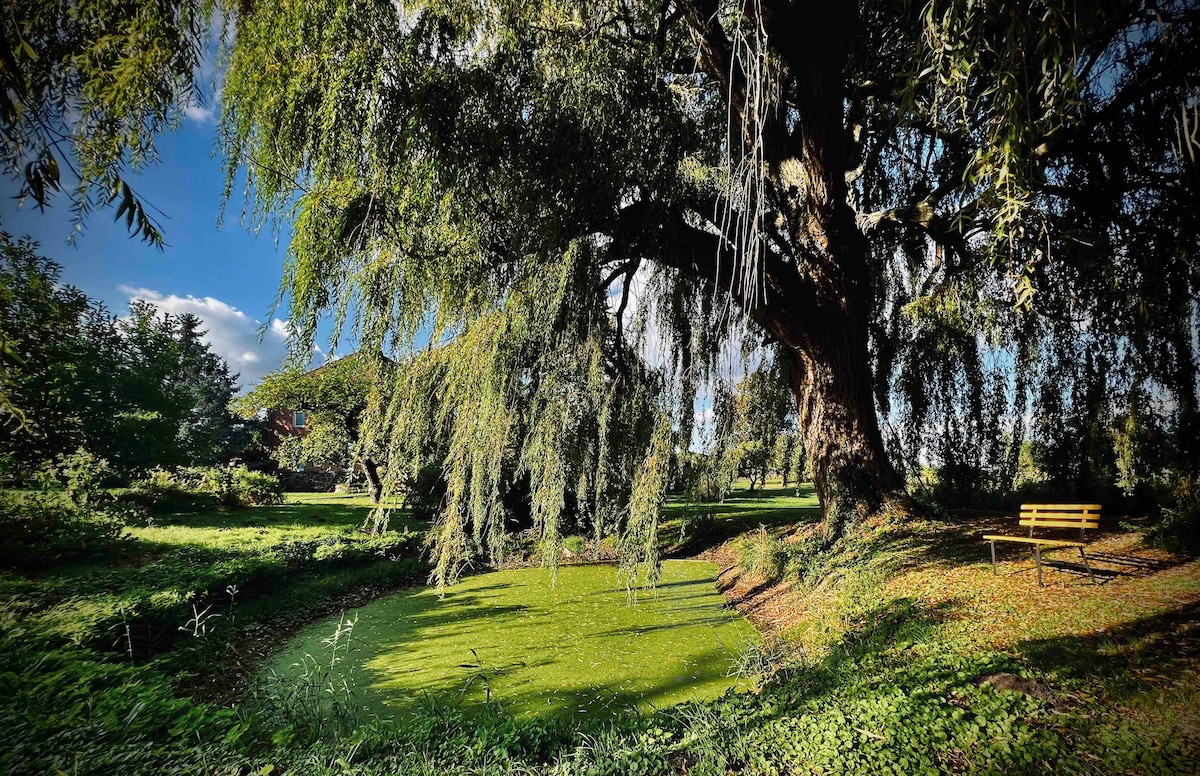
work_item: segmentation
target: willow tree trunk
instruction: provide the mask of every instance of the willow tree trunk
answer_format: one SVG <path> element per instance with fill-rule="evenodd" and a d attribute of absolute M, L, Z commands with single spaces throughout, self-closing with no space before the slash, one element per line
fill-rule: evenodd
<path fill-rule="evenodd" d="M 911 512 L 912 505 L 901 480 L 885 451 L 873 399 L 869 358 L 865 337 L 855 337 L 851 329 L 831 320 L 829 326 L 811 332 L 803 343 L 787 343 L 793 358 L 790 380 L 797 407 L 800 429 L 824 516 L 825 539 L 832 541 L 841 536 L 847 524 L 883 511 Z"/>
<path fill-rule="evenodd" d="M 868 342 L 868 317 L 872 302 L 866 242 L 844 200 L 844 186 L 830 185 L 833 195 L 843 201 L 830 203 L 828 211 L 804 218 L 810 250 L 821 270 L 804 277 L 782 273 L 775 280 L 780 293 L 760 311 L 759 319 L 791 355 L 790 384 L 795 399 L 801 435 L 825 519 L 826 540 L 835 541 L 849 523 L 883 511 L 912 512 L 916 509 L 885 450 L 874 401 L 873 379 Z M 811 177 L 804 183 L 811 189 L 816 188 Z"/>
<path fill-rule="evenodd" d="M 767 3 L 740 6 L 767 33 L 760 45 L 769 46 L 782 70 L 786 109 L 759 108 L 759 95 L 770 87 L 742 67 L 708 3 L 682 0 L 679 6 L 699 40 L 698 64 L 722 87 L 729 104 L 730 136 L 742 138 L 746 153 L 764 155 L 763 199 L 769 209 L 769 234 L 753 236 L 758 264 L 753 274 L 756 292 L 750 293 L 729 268 L 739 260 L 735 252 L 723 263 L 704 265 L 705 232 L 698 235 L 677 224 L 666 236 L 683 241 L 692 260 L 681 264 L 718 288 L 730 290 L 750 316 L 776 339 L 793 360 L 790 376 L 805 447 L 824 514 L 827 541 L 838 539 L 847 524 L 887 509 L 912 510 L 912 503 L 885 452 L 873 398 L 868 329 L 873 293 L 867 241 L 848 202 L 847 173 L 857 165 L 851 163 L 852 133 L 846 124 L 847 71 L 851 41 L 860 26 L 857 3 L 832 3 L 819 24 L 814 24 L 805 4 Z M 745 236 L 739 225 L 716 244 L 740 245 Z"/>
<path fill-rule="evenodd" d="M 363 468 L 368 487 L 368 491 L 372 504 L 378 504 L 380 500 L 382 487 L 378 469 L 378 464 L 368 457 L 363 460 Z"/>
<path fill-rule="evenodd" d="M 868 324 L 873 292 L 867 241 L 848 202 L 847 170 L 851 167 L 844 113 L 849 31 L 858 22 L 854 4 L 845 4 L 840 11 L 844 18 L 830 30 L 820 25 L 794 28 L 783 49 L 796 80 L 797 125 L 777 142 L 778 156 L 772 167 L 778 192 L 787 194 L 786 220 L 792 243 L 802 259 L 792 272 L 775 271 L 781 296 L 765 313 L 767 324 L 793 356 L 791 379 L 801 430 L 825 519 L 826 540 L 838 539 L 848 522 L 885 510 L 911 511 L 913 505 L 885 451 L 875 408 L 868 340 Z"/>

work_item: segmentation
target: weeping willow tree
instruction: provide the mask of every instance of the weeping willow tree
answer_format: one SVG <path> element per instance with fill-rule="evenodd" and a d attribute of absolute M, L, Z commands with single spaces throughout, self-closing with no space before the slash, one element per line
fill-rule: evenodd
<path fill-rule="evenodd" d="M 401 352 L 436 343 L 371 411 L 382 443 L 442 448 L 450 492 L 435 533 L 441 578 L 452 578 L 474 544 L 501 548 L 499 510 L 507 476 L 528 475 L 536 524 L 552 546 L 571 498 L 598 531 L 618 533 L 631 563 L 653 561 L 653 536 L 670 452 L 690 440 L 695 396 L 716 377 L 724 351 L 768 345 L 780 354 L 831 541 L 867 515 L 913 508 L 899 470 L 922 460 L 987 463 L 998 480 L 1011 476 L 1022 440 L 1070 415 L 1081 429 L 1102 423 L 1098 400 L 1120 396 L 1125 419 L 1155 415 L 1171 428 L 1176 460 L 1196 464 L 1196 322 L 1200 17 L 1191 3 L 947 0 L 843 3 L 821 11 L 787 0 L 653 0 L 510 2 L 314 0 L 217 4 L 223 15 L 221 145 L 229 164 L 230 193 L 244 179 L 251 223 L 288 218 L 292 233 L 284 285 L 301 348 L 310 344 L 324 315 L 353 330 L 369 352 Z M 178 76 L 176 59 L 119 54 L 203 40 L 194 3 L 163 1 L 144 11 L 154 24 L 91 25 L 99 0 L 45 4 L 24 0 L 6 29 L 6 71 L 20 72 L 18 100 L 39 100 L 37 71 L 60 68 L 55 84 L 98 116 L 70 136 L 78 149 L 116 147 L 144 157 L 145 136 L 124 134 L 138 116 L 146 133 L 180 100 L 177 79 L 163 76 L 158 93 L 111 88 L 142 71 Z M 5 112 L 6 126 L 38 136 L 37 109 Z M 53 24 L 22 24 L 56 14 L 73 22 L 65 40 Z M 128 95 L 154 105 L 150 113 L 131 112 Z M 58 47 L 50 58 L 31 56 L 46 40 Z M 115 58 L 88 57 L 90 39 Z"/>

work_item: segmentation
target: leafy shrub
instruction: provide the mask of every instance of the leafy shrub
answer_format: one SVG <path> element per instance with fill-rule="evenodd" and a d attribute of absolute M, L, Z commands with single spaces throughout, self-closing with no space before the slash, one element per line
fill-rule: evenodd
<path fill-rule="evenodd" d="M 344 537 L 326 537 L 318 539 L 291 539 L 280 542 L 272 546 L 271 553 L 293 568 L 309 567 L 316 564 L 331 568 L 352 566 L 380 558 L 395 560 L 401 557 L 416 555 L 420 552 L 422 541 L 419 534 L 405 531 L 370 538 Z"/>
<path fill-rule="evenodd" d="M 176 512 L 203 509 L 218 505 L 230 508 L 249 506 L 279 504 L 283 502 L 283 489 L 278 479 L 270 475 L 239 467 L 185 467 L 169 473 L 161 470 L 154 470 L 147 478 L 137 481 L 120 497 L 124 500 L 144 506 L 155 512 Z"/>
<path fill-rule="evenodd" d="M 571 535 L 563 538 L 561 545 L 562 549 L 574 556 L 582 555 L 588 549 L 588 543 L 585 537 L 577 535 Z"/>
<path fill-rule="evenodd" d="M 254 506 L 259 505 L 275 505 L 283 503 L 283 488 L 278 479 L 266 473 L 253 471 L 241 466 L 232 470 L 234 481 L 233 485 L 237 500 L 242 505 Z"/>
<path fill-rule="evenodd" d="M 0 566 L 16 568 L 45 568 L 59 563 L 106 555 L 127 540 L 124 534 L 127 524 L 142 517 L 136 507 L 113 500 L 100 504 L 94 502 L 82 505 L 52 493 L 34 493 L 21 498 L 8 495 L 0 496 Z"/>
<path fill-rule="evenodd" d="M 146 477 L 130 484 L 129 488 L 120 493 L 119 498 L 123 501 L 139 505 L 157 514 L 189 512 L 215 508 L 217 500 L 210 494 L 186 486 L 175 479 L 174 475 L 164 470 L 155 469 Z"/>
<path fill-rule="evenodd" d="M 124 531 L 127 524 L 142 518 L 143 514 L 136 506 L 119 502 L 101 486 L 110 473 L 107 462 L 81 450 L 75 453 L 61 455 L 39 473 L 40 482 L 49 490 L 24 495 L 0 494 L 0 565 L 17 568 L 42 568 L 64 562 L 105 555 L 126 541 Z"/>
<path fill-rule="evenodd" d="M 43 489 L 50 490 L 60 490 L 67 499 L 78 505 L 85 505 L 90 502 L 105 499 L 109 496 L 102 486 L 112 478 L 112 472 L 107 461 L 81 448 L 73 453 L 60 454 L 52 461 L 46 463 L 37 477 Z"/>
<path fill-rule="evenodd" d="M 1180 554 L 1191 555 L 1200 554 L 1200 484 L 1188 477 L 1182 477 L 1176 485 L 1174 506 L 1163 508 L 1160 520 L 1147 532 L 1146 539 L 1149 544 Z"/>
<path fill-rule="evenodd" d="M 19 487 L 25 482 L 28 475 L 28 467 L 13 453 L 5 451 L 0 453 L 0 487 Z"/>

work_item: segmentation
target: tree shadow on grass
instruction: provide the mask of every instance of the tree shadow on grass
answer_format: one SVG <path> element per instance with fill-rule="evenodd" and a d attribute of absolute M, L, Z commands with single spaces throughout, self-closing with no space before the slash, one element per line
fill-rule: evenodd
<path fill-rule="evenodd" d="M 990 515 L 934 520 L 885 532 L 876 539 L 880 548 L 893 556 L 897 571 L 957 568 L 967 566 L 986 566 L 991 564 L 990 548 L 984 534 L 1023 536 L 1028 534 L 1018 530 L 1015 518 Z M 1096 547 L 1096 543 L 1121 532 L 1110 524 L 1102 530 L 1087 533 L 1085 548 L 1093 577 L 1101 583 L 1130 577 L 1144 577 L 1185 564 L 1189 559 L 1181 557 L 1166 559 L 1148 554 L 1139 554 L 1137 550 L 1109 551 Z M 1043 566 L 1080 577 L 1084 581 L 1089 580 L 1088 570 L 1075 548 L 1043 548 Z M 1019 573 L 1037 573 L 1030 546 L 1018 543 L 996 542 L 997 561 L 1004 562 L 1023 557 L 1029 560 L 1028 568 L 1022 568 Z M 1063 534 L 1038 534 L 1051 539 L 1077 539 L 1078 532 L 1067 528 Z"/>
<path fill-rule="evenodd" d="M 687 527 L 681 538 L 679 527 L 663 531 L 664 558 L 689 558 L 713 549 L 732 539 L 762 526 L 777 527 L 785 532 L 801 524 L 815 523 L 820 520 L 820 511 L 811 509 L 786 509 L 767 512 L 750 512 L 743 516 L 719 518 Z"/>
<path fill-rule="evenodd" d="M 1031 663 L 1042 669 L 1073 679 L 1097 679 L 1103 681 L 1109 693 L 1116 696 L 1128 695 L 1151 686 L 1146 680 L 1147 672 L 1162 675 L 1176 675 L 1200 665 L 1200 603 L 1191 603 L 1157 615 L 1141 618 L 1123 626 L 1084 636 L 1070 636 L 1024 641 L 1016 644 L 1016 650 Z"/>
<path fill-rule="evenodd" d="M 261 506 L 236 509 L 167 514 L 154 516 L 154 524 L 163 527 L 178 527 L 198 529 L 214 529 L 244 527 L 266 527 L 277 528 L 291 526 L 356 527 L 362 525 L 371 513 L 371 508 L 359 506 L 295 503 L 273 506 Z"/>

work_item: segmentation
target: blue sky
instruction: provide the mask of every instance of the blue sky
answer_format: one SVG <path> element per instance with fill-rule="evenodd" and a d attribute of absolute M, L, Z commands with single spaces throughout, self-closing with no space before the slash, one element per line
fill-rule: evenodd
<path fill-rule="evenodd" d="M 5 193 L 0 199 L 0 228 L 16 236 L 30 235 L 41 244 L 41 253 L 62 265 L 64 280 L 106 304 L 115 313 L 125 313 L 131 298 L 145 298 L 174 313 L 193 312 L 206 321 L 211 346 L 241 372 L 244 385 L 277 368 L 285 355 L 285 308 L 272 315 L 271 308 L 278 291 L 286 245 L 286 230 L 277 243 L 269 227 L 256 235 L 241 224 L 241 192 L 228 203 L 223 226 L 218 228 L 224 181 L 223 163 L 214 153 L 216 127 L 209 110 L 191 109 L 177 131 L 160 137 L 157 142 L 161 161 L 127 178 L 140 197 L 166 214 L 158 218 L 168 245 L 161 251 L 129 237 L 123 223 L 114 223 L 113 209 L 97 209 L 85 223 L 83 233 L 67 244 L 72 224 L 69 201 L 61 193 L 44 213 L 27 202 L 19 209 L 15 198 L 17 183 L 4 181 Z M 257 332 L 264 323 L 269 329 L 260 341 Z"/>

